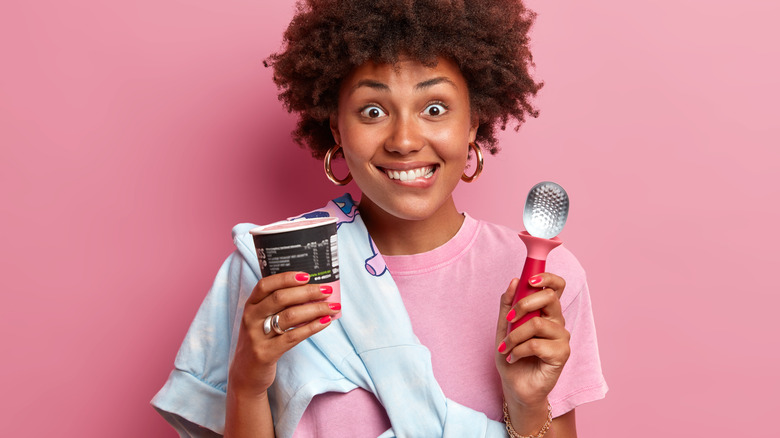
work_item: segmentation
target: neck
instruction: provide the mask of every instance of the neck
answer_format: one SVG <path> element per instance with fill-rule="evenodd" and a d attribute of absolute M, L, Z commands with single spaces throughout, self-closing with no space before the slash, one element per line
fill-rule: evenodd
<path fill-rule="evenodd" d="M 457 234 L 464 220 L 464 216 L 457 211 L 452 197 L 430 217 L 420 220 L 409 220 L 396 217 L 389 214 L 383 210 L 367 197 L 363 196 L 360 202 L 359 209 L 363 221 L 379 252 L 385 255 L 403 255 L 416 254 L 432 250 L 444 244 Z"/>

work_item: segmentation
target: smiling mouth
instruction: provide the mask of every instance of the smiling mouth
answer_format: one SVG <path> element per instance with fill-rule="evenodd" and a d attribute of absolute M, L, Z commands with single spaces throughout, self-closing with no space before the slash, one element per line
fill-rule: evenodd
<path fill-rule="evenodd" d="M 403 170 L 399 171 L 399 170 L 382 169 L 391 180 L 410 181 L 420 178 L 429 179 L 434 175 L 436 166 L 425 166 L 419 168 Z"/>

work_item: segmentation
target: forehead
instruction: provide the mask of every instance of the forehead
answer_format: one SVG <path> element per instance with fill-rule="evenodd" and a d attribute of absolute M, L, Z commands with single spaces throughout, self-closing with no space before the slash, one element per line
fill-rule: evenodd
<path fill-rule="evenodd" d="M 459 91 L 467 92 L 467 84 L 457 65 L 449 59 L 440 57 L 436 59 L 434 65 L 427 65 L 417 60 L 403 57 L 395 64 L 379 63 L 371 61 L 366 62 L 355 68 L 344 80 L 341 87 L 343 92 L 349 94 L 362 85 L 369 84 L 375 84 L 375 88 L 385 87 L 392 90 L 397 87 L 414 87 L 435 79 L 444 79 L 440 82 L 449 83 Z"/>

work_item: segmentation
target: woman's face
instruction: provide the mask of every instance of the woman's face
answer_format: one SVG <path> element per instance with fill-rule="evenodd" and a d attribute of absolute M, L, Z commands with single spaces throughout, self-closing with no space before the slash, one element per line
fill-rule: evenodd
<path fill-rule="evenodd" d="M 467 162 L 469 142 L 474 141 L 478 125 L 471 113 L 467 85 L 458 67 L 449 59 L 439 58 L 436 67 L 427 67 L 417 61 L 402 58 L 396 65 L 366 63 L 358 67 L 344 80 L 339 93 L 338 113 L 331 117 L 331 128 L 336 142 L 342 146 L 348 167 L 364 196 L 386 213 L 398 218 L 409 220 L 422 220 L 432 217 L 444 206 L 452 203 L 452 192 L 459 181 Z"/>

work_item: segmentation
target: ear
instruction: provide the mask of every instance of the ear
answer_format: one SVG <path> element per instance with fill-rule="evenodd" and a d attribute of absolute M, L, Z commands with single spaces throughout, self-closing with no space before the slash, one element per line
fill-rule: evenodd
<path fill-rule="evenodd" d="M 329 119 L 330 129 L 333 137 L 336 144 L 341 145 L 341 141 L 340 134 L 338 126 L 338 114 L 335 112 L 331 114 Z"/>
<path fill-rule="evenodd" d="M 479 125 L 479 115 L 475 113 L 473 113 L 471 119 L 471 126 L 469 132 L 469 141 L 470 143 L 475 141 Z"/>

